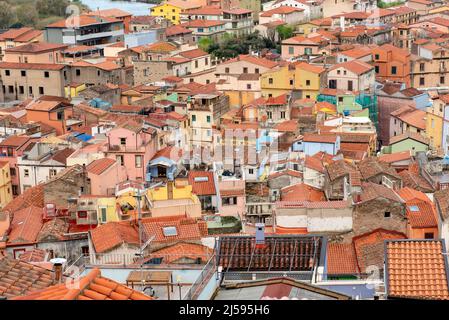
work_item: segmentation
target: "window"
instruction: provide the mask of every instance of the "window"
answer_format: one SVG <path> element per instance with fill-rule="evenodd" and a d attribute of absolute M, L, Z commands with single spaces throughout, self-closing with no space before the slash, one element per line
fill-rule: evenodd
<path fill-rule="evenodd" d="M 248 68 L 246 67 L 243 68 L 243 73 L 248 73 Z"/>
<path fill-rule="evenodd" d="M 273 78 L 269 78 L 268 80 L 269 84 L 273 84 Z"/>
<path fill-rule="evenodd" d="M 446 77 L 442 76 L 440 78 L 440 84 L 444 84 L 445 82 L 445 78 Z"/>
<path fill-rule="evenodd" d="M 136 155 L 135 158 L 135 167 L 137 168 L 141 168 L 142 166 L 142 155 Z"/>
<path fill-rule="evenodd" d="M 173 236 L 177 236 L 178 235 L 177 230 L 178 229 L 174 226 L 171 226 L 167 227 L 163 227 L 163 233 L 165 237 Z"/>
<path fill-rule="evenodd" d="M 29 86 L 29 94 L 32 95 L 33 94 L 33 90 L 32 86 Z"/>
<path fill-rule="evenodd" d="M 29 177 L 29 169 L 24 169 L 24 177 Z"/>
<path fill-rule="evenodd" d="M 281 119 L 285 119 L 285 111 L 281 111 L 280 115 Z"/>
<path fill-rule="evenodd" d="M 10 168 L 10 174 L 12 177 L 16 176 L 16 169 L 14 168 Z"/>
<path fill-rule="evenodd" d="M 424 63 L 420 63 L 420 68 L 419 66 L 420 71 L 425 71 L 425 64 Z"/>
<path fill-rule="evenodd" d="M 118 155 L 116 156 L 116 160 L 122 167 L 124 164 L 124 159 L 123 155 Z"/>
<path fill-rule="evenodd" d="M 198 68 L 198 60 L 195 60 L 195 68 Z"/>
<path fill-rule="evenodd" d="M 375 66 L 375 73 L 379 73 L 379 66 Z"/>
<path fill-rule="evenodd" d="M 237 203 L 237 197 L 225 197 L 227 198 L 222 198 L 222 203 L 224 206 L 231 205 L 236 205 Z"/>
<path fill-rule="evenodd" d="M 347 87 L 348 90 L 351 91 L 353 90 L 353 81 L 352 80 L 348 80 Z"/>
<path fill-rule="evenodd" d="M 19 86 L 19 94 L 24 94 L 24 86 Z"/>
<path fill-rule="evenodd" d="M 231 70 L 227 67 L 226 69 L 225 67 L 225 73 L 229 73 L 230 71 Z"/>
<path fill-rule="evenodd" d="M 81 70 L 80 69 L 76 69 L 76 76 L 80 76 L 81 74 Z"/>
<path fill-rule="evenodd" d="M 255 73 L 258 74 L 259 74 L 259 68 L 255 68 Z"/>
<path fill-rule="evenodd" d="M 211 116 L 208 115 L 206 118 L 207 119 L 207 123 L 210 123 L 211 121 Z"/>
<path fill-rule="evenodd" d="M 14 88 L 11 84 L 9 87 L 8 85 L 8 89 L 9 93 L 14 93 Z"/>
<path fill-rule="evenodd" d="M 396 66 L 392 66 L 391 69 L 391 73 L 393 74 L 397 74 L 397 67 Z"/>
<path fill-rule="evenodd" d="M 39 87 L 39 93 L 40 95 L 44 95 L 44 87 Z"/>
<path fill-rule="evenodd" d="M 341 71 L 339 70 L 337 70 L 337 75 L 340 75 Z"/>
<path fill-rule="evenodd" d="M 310 86 L 310 80 L 306 80 L 306 86 Z"/>
<path fill-rule="evenodd" d="M 253 173 L 254 175 L 254 169 L 250 168 L 249 170 L 248 168 L 248 173 L 252 175 Z"/>
<path fill-rule="evenodd" d="M 423 86 L 425 83 L 425 78 L 424 77 L 420 77 L 419 81 L 419 85 Z"/>
<path fill-rule="evenodd" d="M 271 121 L 272 117 L 272 112 L 268 111 L 267 114 L 268 119 L 270 119 Z"/>
<path fill-rule="evenodd" d="M 247 86 L 247 90 L 251 90 L 252 86 L 251 88 L 251 84 L 247 84 L 246 88 Z"/>
<path fill-rule="evenodd" d="M 295 54 L 294 53 L 294 47 L 290 46 L 288 49 L 288 53 L 291 55 Z"/>
<path fill-rule="evenodd" d="M 21 72 L 21 76 L 24 77 L 26 77 L 26 71 L 22 70 Z"/>
<path fill-rule="evenodd" d="M 6 76 L 10 76 L 10 70 L 5 70 L 5 74 Z"/>
<path fill-rule="evenodd" d="M 107 222 L 107 209 L 105 207 L 101 207 L 100 209 L 101 215 L 101 220 L 103 223 Z"/>
<path fill-rule="evenodd" d="M 49 169 L 49 177 L 51 178 L 55 176 L 56 176 L 57 172 L 56 169 Z"/>
<path fill-rule="evenodd" d="M 379 60 L 379 54 L 375 54 L 375 60 Z"/>
<path fill-rule="evenodd" d="M 432 233 L 425 233 L 424 238 L 427 239 L 434 239 L 434 234 Z"/>
<path fill-rule="evenodd" d="M 291 78 L 289 81 L 290 86 L 291 85 L 295 84 L 294 83 L 294 82 Z"/>
<path fill-rule="evenodd" d="M 86 219 L 87 217 L 87 211 L 78 211 L 77 214 L 78 218 L 82 219 Z"/>
<path fill-rule="evenodd" d="M 196 122 L 196 115 L 192 115 L 192 122 Z"/>
<path fill-rule="evenodd" d="M 120 138 L 120 145 L 126 145 L 126 138 Z"/>
<path fill-rule="evenodd" d="M 384 217 L 386 218 L 390 218 L 391 217 L 391 213 L 387 211 L 385 212 L 384 213 Z"/>
<path fill-rule="evenodd" d="M 58 111 L 57 114 L 57 120 L 63 120 L 64 118 L 64 111 L 62 110 L 60 111 Z"/>

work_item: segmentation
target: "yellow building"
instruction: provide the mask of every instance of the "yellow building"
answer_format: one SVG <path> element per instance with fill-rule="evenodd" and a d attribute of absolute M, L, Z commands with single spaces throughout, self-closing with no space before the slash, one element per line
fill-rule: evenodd
<path fill-rule="evenodd" d="M 315 19 L 308 22 L 301 23 L 296 26 L 296 33 L 299 35 L 306 36 L 317 31 L 318 30 L 322 30 L 326 31 L 329 30 L 332 24 L 332 18 L 328 17 L 326 18 Z"/>
<path fill-rule="evenodd" d="M 181 215 L 186 215 L 193 218 L 201 217 L 201 203 L 197 195 L 193 193 L 191 184 L 190 186 L 187 180 L 176 180 L 175 182 L 171 181 L 168 181 L 166 186 L 157 187 L 148 190 L 146 196 L 149 203 L 149 210 L 152 217 L 161 217 Z"/>
<path fill-rule="evenodd" d="M 444 155 L 444 151 L 442 150 L 443 128 L 443 119 L 444 114 L 445 102 L 439 99 L 435 99 L 432 105 L 426 109 L 426 134 L 429 139 L 430 143 L 430 149 L 435 151 L 439 154 Z"/>
<path fill-rule="evenodd" d="M 81 84 L 73 83 L 66 87 L 65 88 L 65 94 L 66 98 L 78 97 L 76 96 L 78 96 L 80 92 L 84 91 L 86 89 L 86 85 L 85 84 Z"/>
<path fill-rule="evenodd" d="M 303 62 L 292 64 L 285 66 L 279 67 L 264 73 L 260 77 L 262 96 L 267 97 L 275 97 L 288 93 L 292 90 L 298 90 L 302 92 L 302 97 L 305 98 L 315 99 L 319 93 L 322 82 L 323 81 L 322 76 L 325 70 L 323 67 L 313 65 Z"/>
<path fill-rule="evenodd" d="M 1 161 L 0 164 L 1 171 L 0 174 L 0 208 L 2 208 L 12 200 L 12 187 L 10 173 L 10 169 L 9 162 L 5 161 Z"/>
<path fill-rule="evenodd" d="M 191 9 L 199 8 L 205 4 L 198 1 L 193 0 L 189 1 L 179 0 L 169 0 L 164 2 L 159 5 L 155 6 L 150 9 L 152 16 L 162 17 L 170 21 L 174 24 L 180 24 L 180 14 L 185 11 Z"/>
<path fill-rule="evenodd" d="M 97 199 L 98 211 L 98 215 L 97 215 L 99 223 L 104 223 L 118 221 L 120 220 L 119 217 L 117 213 L 116 205 L 116 201 L 115 197 L 102 197 Z"/>
<path fill-rule="evenodd" d="M 311 99 L 316 100 L 318 93 L 319 95 L 320 88 L 324 81 L 323 77 L 325 69 L 323 67 L 309 64 L 304 62 L 300 62 L 295 65 L 294 78 L 294 89 L 302 91 L 302 97 Z"/>

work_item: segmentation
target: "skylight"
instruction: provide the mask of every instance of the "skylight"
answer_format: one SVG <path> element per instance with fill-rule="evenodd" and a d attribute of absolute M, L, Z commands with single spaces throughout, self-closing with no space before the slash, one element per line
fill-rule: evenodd
<path fill-rule="evenodd" d="M 195 177 L 194 180 L 196 182 L 208 182 L 208 178 L 207 176 L 203 176 L 201 177 Z"/>
<path fill-rule="evenodd" d="M 413 206 L 409 206 L 409 210 L 413 212 L 419 212 L 419 210 L 418 206 L 414 205 Z"/>
<path fill-rule="evenodd" d="M 163 232 L 164 236 L 168 237 L 169 236 L 178 236 L 176 227 L 172 226 L 169 227 L 165 227 L 163 228 Z"/>

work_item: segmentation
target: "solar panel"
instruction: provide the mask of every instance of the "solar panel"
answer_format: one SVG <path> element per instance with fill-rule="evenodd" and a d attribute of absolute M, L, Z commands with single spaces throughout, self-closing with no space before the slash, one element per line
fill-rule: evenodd
<path fill-rule="evenodd" d="M 176 227 L 172 226 L 173 227 L 165 227 L 163 228 L 163 232 L 164 236 L 168 237 L 169 236 L 178 236 Z"/>

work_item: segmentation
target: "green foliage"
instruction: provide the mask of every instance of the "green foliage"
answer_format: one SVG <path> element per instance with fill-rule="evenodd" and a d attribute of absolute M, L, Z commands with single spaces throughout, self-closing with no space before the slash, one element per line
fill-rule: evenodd
<path fill-rule="evenodd" d="M 390 3 L 386 3 L 380 0 L 377 1 L 377 6 L 380 8 L 387 8 L 397 6 L 403 5 L 405 3 L 402 1 L 398 1 Z"/>
<path fill-rule="evenodd" d="M 59 20 L 66 17 L 66 8 L 70 5 L 77 5 L 81 12 L 88 9 L 87 7 L 80 2 L 80 0 L 21 0 L 0 0 L 0 28 L 7 29 L 5 28 L 27 26 L 42 29 L 49 23 Z"/>
<path fill-rule="evenodd" d="M 204 51 L 208 52 L 210 47 L 214 44 L 213 40 L 209 39 L 211 38 L 204 37 L 202 38 L 201 38 L 198 44 L 199 48 L 203 50 Z"/>
<path fill-rule="evenodd" d="M 293 37 L 294 28 L 290 26 L 282 25 L 280 25 L 276 27 L 276 31 L 278 32 L 280 39 L 280 40 L 284 40 Z"/>
<path fill-rule="evenodd" d="M 227 34 L 223 37 L 220 43 L 212 43 L 208 48 L 207 52 L 218 58 L 232 58 L 237 56 L 241 54 L 247 54 L 251 51 L 260 51 L 261 49 L 268 48 L 268 49 L 275 48 L 275 43 L 271 40 L 267 38 L 260 36 L 259 32 L 255 32 L 244 36 L 238 37 Z"/>

